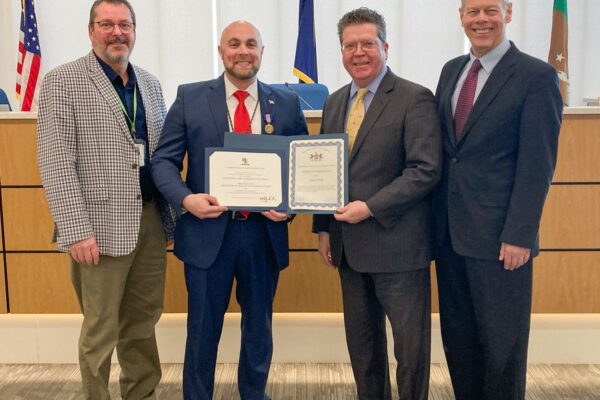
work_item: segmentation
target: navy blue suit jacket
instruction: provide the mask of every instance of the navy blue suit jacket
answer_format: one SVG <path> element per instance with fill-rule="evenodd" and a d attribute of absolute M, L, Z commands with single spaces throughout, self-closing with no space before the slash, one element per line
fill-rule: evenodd
<path fill-rule="evenodd" d="M 189 194 L 205 192 L 205 147 L 222 147 L 224 143 L 224 132 L 229 131 L 226 106 L 224 77 L 222 74 L 218 79 L 203 82 L 181 85 L 178 89 L 177 98 L 167 114 L 160 141 L 151 161 L 154 182 L 167 201 L 181 213 L 183 198 Z M 175 233 L 175 255 L 186 263 L 205 269 L 210 267 L 215 260 L 221 247 L 228 222 L 228 217 L 226 213 L 217 218 L 199 219 L 190 213 L 184 213 L 177 222 Z M 258 87 L 263 133 L 265 121 L 262 115 L 271 114 L 275 135 L 307 134 L 307 126 L 296 95 L 290 91 L 285 91 L 274 89 L 258 81 Z M 268 233 L 279 269 L 288 265 L 288 245 L 287 224 L 283 222 L 276 223 L 266 219 Z M 180 175 L 186 153 L 188 157 L 185 183 Z"/>
<path fill-rule="evenodd" d="M 463 256 L 493 260 L 498 258 L 501 242 L 532 249 L 532 257 L 539 252 L 538 232 L 543 206 L 555 168 L 559 133 L 562 117 L 562 101 L 555 69 L 547 63 L 522 53 L 511 42 L 511 47 L 495 67 L 477 99 L 466 123 L 461 140 L 457 142 L 455 137 L 451 98 L 462 70 L 469 59 L 468 54 L 449 61 L 443 68 L 436 92 L 444 142 L 444 167 L 441 181 L 434 195 L 436 238 L 440 246 L 448 229 L 455 252 Z"/>

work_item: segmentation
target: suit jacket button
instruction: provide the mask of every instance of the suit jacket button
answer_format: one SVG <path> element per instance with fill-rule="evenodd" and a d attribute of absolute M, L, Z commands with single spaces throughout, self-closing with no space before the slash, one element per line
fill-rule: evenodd
<path fill-rule="evenodd" d="M 454 165 L 455 164 L 458 162 L 458 159 L 454 157 L 452 159 L 451 157 L 451 161 Z"/>

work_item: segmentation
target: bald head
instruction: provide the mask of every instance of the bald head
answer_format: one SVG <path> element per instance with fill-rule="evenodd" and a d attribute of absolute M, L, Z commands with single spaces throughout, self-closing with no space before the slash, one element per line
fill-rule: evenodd
<path fill-rule="evenodd" d="M 256 80 L 256 76 L 261 64 L 262 55 L 264 48 L 260 34 L 256 27 L 250 23 L 245 21 L 235 21 L 228 25 L 222 32 L 218 50 L 225 69 L 225 74 L 230 81 L 239 89 L 245 89 Z"/>
<path fill-rule="evenodd" d="M 251 23 L 247 21 L 242 20 L 238 20 L 231 23 L 224 28 L 221 34 L 220 45 L 221 47 L 225 43 L 233 38 L 252 37 L 256 40 L 260 47 L 263 46 L 262 42 L 262 38 L 257 28 Z"/>

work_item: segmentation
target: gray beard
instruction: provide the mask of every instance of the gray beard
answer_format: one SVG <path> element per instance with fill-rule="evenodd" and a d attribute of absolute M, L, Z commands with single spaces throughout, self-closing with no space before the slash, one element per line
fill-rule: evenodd
<path fill-rule="evenodd" d="M 243 80 L 247 80 L 252 79 L 257 76 L 258 70 L 258 69 L 253 67 L 247 74 L 240 74 L 236 72 L 233 68 L 225 68 L 225 69 L 229 75 L 237 79 Z"/>

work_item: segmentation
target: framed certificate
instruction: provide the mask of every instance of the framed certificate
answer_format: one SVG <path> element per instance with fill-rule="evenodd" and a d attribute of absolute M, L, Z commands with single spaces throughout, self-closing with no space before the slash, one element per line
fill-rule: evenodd
<path fill-rule="evenodd" d="M 334 213 L 336 209 L 345 205 L 348 197 L 347 178 L 347 134 L 327 134 L 311 136 L 289 136 L 249 135 L 226 133 L 224 148 L 206 148 L 206 192 L 216 197 L 221 205 L 225 205 L 233 210 L 240 209 L 252 211 L 262 211 L 271 209 L 288 213 Z"/>
<path fill-rule="evenodd" d="M 213 149 L 207 152 L 207 192 L 217 198 L 220 204 L 233 210 L 264 211 L 272 209 L 285 212 L 287 208 L 284 202 L 285 195 L 283 186 L 286 169 L 283 162 L 285 157 L 279 152 L 262 152 L 245 149 Z"/>
<path fill-rule="evenodd" d="M 334 137 L 322 138 L 320 134 L 319 137 L 302 140 L 291 140 L 289 145 L 288 180 L 288 207 L 295 212 L 303 211 L 314 212 L 335 212 L 336 209 L 345 205 L 346 196 L 346 148 L 344 138 Z"/>

